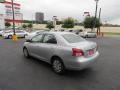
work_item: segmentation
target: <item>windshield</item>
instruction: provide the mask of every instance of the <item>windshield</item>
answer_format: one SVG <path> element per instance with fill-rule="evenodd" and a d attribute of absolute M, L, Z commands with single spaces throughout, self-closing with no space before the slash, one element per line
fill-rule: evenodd
<path fill-rule="evenodd" d="M 84 39 L 78 35 L 72 34 L 65 34 L 63 35 L 62 35 L 65 40 L 70 43 L 76 43 L 81 42 L 86 40 Z"/>

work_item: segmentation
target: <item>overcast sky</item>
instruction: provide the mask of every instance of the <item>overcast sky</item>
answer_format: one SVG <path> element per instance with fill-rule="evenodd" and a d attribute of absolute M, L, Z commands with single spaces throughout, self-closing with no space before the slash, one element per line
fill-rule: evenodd
<path fill-rule="evenodd" d="M 78 20 L 82 21 L 84 18 L 83 13 L 86 11 L 90 12 L 92 16 L 93 14 L 94 16 L 95 8 L 95 1 L 93 0 L 16 0 L 14 1 L 20 2 L 21 6 L 21 11 L 24 15 L 24 19 L 29 19 L 31 20 L 34 16 L 35 12 L 43 12 L 45 15 L 45 19 L 47 20 L 51 20 L 52 16 L 58 16 L 59 20 L 61 18 L 72 17 Z M 103 22 L 107 21 L 109 23 L 120 24 L 120 1 L 118 0 L 99 0 L 99 4 L 98 11 L 101 6 L 102 10 L 102 13 L 101 18 Z"/>

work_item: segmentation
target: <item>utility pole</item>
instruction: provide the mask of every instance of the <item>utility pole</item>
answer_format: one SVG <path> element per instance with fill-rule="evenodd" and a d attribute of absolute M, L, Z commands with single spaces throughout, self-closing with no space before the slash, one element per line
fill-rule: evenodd
<path fill-rule="evenodd" d="M 35 20 L 33 18 L 34 16 L 32 12 L 32 26 L 34 24 L 33 20 Z"/>
<path fill-rule="evenodd" d="M 99 24 L 101 20 L 101 9 L 100 7 L 99 14 Z M 98 35 L 100 35 L 100 25 L 97 30 Z"/>
<path fill-rule="evenodd" d="M 17 38 L 15 31 L 15 18 L 14 9 L 14 5 L 13 0 L 11 0 L 12 5 L 12 9 L 13 19 L 13 37 L 12 38 L 14 42 L 15 40 L 16 42 Z"/>
<path fill-rule="evenodd" d="M 96 24 L 97 13 L 98 3 L 99 0 L 95 0 L 96 4 L 95 15 L 94 21 L 93 30 L 95 30 Z"/>
<path fill-rule="evenodd" d="M 15 24 L 14 19 L 15 21 L 14 9 L 14 5 L 13 0 L 11 0 L 12 4 L 12 8 L 13 20 L 13 30 L 15 36 Z"/>
<path fill-rule="evenodd" d="M 56 30 L 56 24 L 57 16 L 53 16 L 53 19 L 54 31 Z"/>

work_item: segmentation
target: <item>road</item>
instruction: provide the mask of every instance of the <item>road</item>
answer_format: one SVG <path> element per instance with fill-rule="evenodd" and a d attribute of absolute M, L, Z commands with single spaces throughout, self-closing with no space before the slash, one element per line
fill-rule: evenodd
<path fill-rule="evenodd" d="M 24 41 L 23 39 L 19 40 L 16 42 L 10 41 L 12 40 L 4 39 L 0 38 L 0 90 L 119 90 L 120 88 L 120 37 L 104 37 L 102 38 L 100 37 L 96 39 L 89 39 L 89 40 L 97 42 L 99 47 L 100 56 L 98 59 L 97 63 L 95 64 L 89 69 L 84 70 L 80 71 L 67 71 L 66 74 L 61 76 L 56 74 L 53 72 L 52 71 L 50 65 L 34 58 L 28 59 L 24 58 L 22 51 L 22 46 Z"/>

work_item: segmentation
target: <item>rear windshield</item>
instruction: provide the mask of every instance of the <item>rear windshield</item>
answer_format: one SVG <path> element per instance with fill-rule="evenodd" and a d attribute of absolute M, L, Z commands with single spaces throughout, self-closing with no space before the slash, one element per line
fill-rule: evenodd
<path fill-rule="evenodd" d="M 81 42 L 86 40 L 84 39 L 78 35 L 72 34 L 65 34 L 63 35 L 62 35 L 65 40 L 70 43 L 76 43 Z"/>

